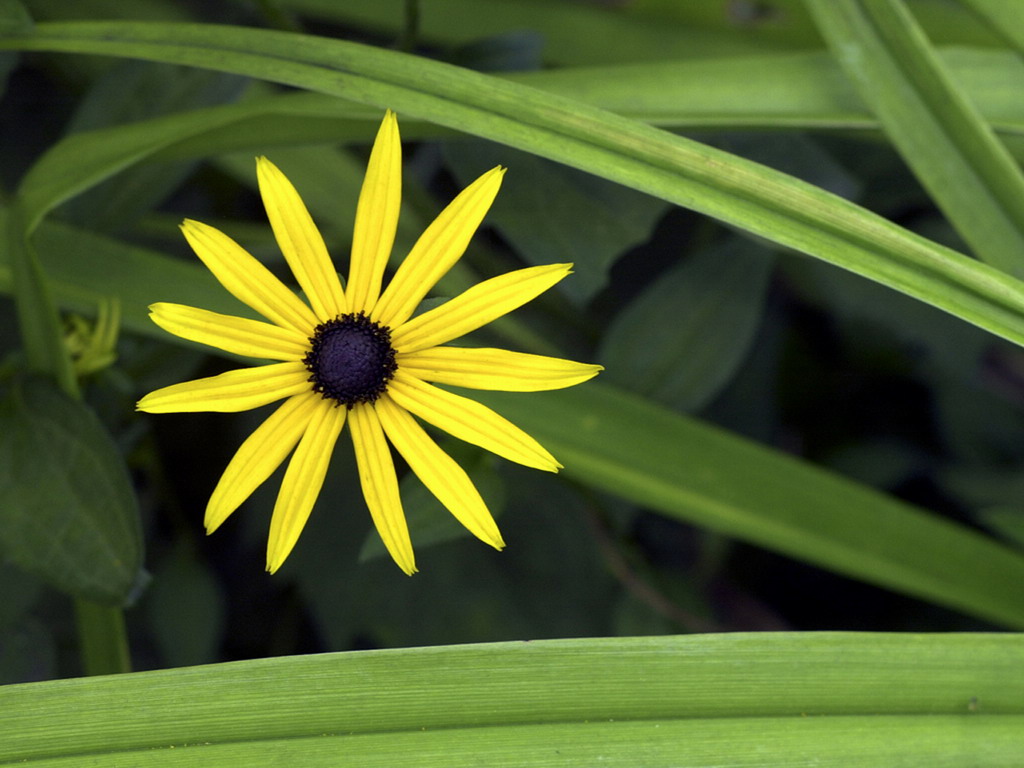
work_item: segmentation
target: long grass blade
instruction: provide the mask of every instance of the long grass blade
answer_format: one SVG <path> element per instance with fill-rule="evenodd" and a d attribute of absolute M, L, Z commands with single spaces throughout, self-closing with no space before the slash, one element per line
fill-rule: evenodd
<path fill-rule="evenodd" d="M 907 293 L 1017 343 L 1024 344 L 1024 283 L 911 233 L 863 209 L 798 180 L 737 157 L 581 103 L 438 62 L 337 40 L 254 29 L 193 25 L 97 22 L 38 24 L 31 33 L 0 36 L 0 48 L 73 52 L 138 57 L 235 72 L 373 104 L 495 140 L 577 167 L 706 214 L 793 249 L 799 250 Z"/>
<path fill-rule="evenodd" d="M 851 633 L 763 633 L 674 637 L 538 641 L 288 657 L 88 679 L 67 680 L 0 687 L 0 763 L 22 765 L 159 766 L 214 765 L 391 766 L 678 766 L 739 765 L 751 767 L 895 765 L 926 768 L 1011 766 L 1024 751 L 1024 639 L 1014 635 L 882 635 Z"/>

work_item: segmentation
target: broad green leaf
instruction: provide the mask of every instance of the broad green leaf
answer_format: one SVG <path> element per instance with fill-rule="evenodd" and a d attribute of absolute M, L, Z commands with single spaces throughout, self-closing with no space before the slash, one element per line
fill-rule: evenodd
<path fill-rule="evenodd" d="M 411 580 L 398 570 L 388 556 L 357 563 L 364 525 L 370 523 L 354 472 L 347 489 L 343 477 L 321 500 L 300 543 L 280 573 L 295 582 L 328 647 L 347 648 L 368 638 L 384 648 L 528 638 L 603 635 L 609 633 L 609 607 L 620 592 L 621 586 L 610 574 L 598 548 L 581 544 L 589 539 L 588 506 L 583 494 L 550 474 L 505 467 L 500 474 L 509 486 L 508 509 L 497 521 L 508 546 L 499 552 L 464 533 L 460 540 L 425 547 L 413 532 L 419 573 Z M 351 464 L 351 450 L 343 447 L 332 460 Z"/>
<path fill-rule="evenodd" d="M 137 505 L 124 461 L 103 426 L 88 408 L 60 392 L 46 378 L 15 379 L 0 405 L 0 547 L 8 560 L 41 577 L 60 590 L 77 597 L 119 607 L 129 601 L 141 574 L 142 542 Z"/>
<path fill-rule="evenodd" d="M 616 8 L 542 0 L 501 0 L 497 3 L 460 0 L 430 0 L 419 5 L 419 38 L 451 46 L 470 45 L 484 39 L 527 30 L 539 34 L 543 42 L 543 60 L 558 65 L 729 55 L 773 49 L 776 45 L 721 31 L 640 18 Z M 281 4 L 313 18 L 367 28 L 397 37 L 403 30 L 406 9 L 402 0 L 347 0 L 343 4 L 327 0 L 287 0 Z"/>
<path fill-rule="evenodd" d="M 339 760 L 358 766 L 664 766 L 864 766 L 895 765 L 926 768 L 1012 766 L 1024 751 L 1024 688 L 1019 670 L 1024 662 L 1024 640 L 1018 635 L 880 635 L 853 633 L 741 633 L 649 638 L 560 640 L 299 656 L 85 679 L 0 687 L 0 762 L 37 767 L 77 764 L 96 766 L 277 765 L 336 766 Z"/>
<path fill-rule="evenodd" d="M 898 0 L 810 0 L 809 5 L 836 58 L 881 121 L 888 136 L 951 223 L 981 259 L 1009 273 L 1024 276 L 1024 175 L 970 100 L 970 95 L 958 89 L 913 17 Z"/>
<path fill-rule="evenodd" d="M 33 22 L 23 3 L 18 0 L 0 0 L 0 30 L 7 31 L 24 31 L 31 28 Z"/>
<path fill-rule="evenodd" d="M 163 664 L 169 667 L 185 666 L 208 663 L 217 659 L 225 628 L 226 602 L 221 586 L 210 569 L 185 547 L 179 545 L 165 555 L 154 570 L 152 582 L 140 607 L 146 611 Z"/>
<path fill-rule="evenodd" d="M 24 571 L 6 563 L 0 563 L 0 616 L 0 628 L 10 627 L 25 617 L 42 590 L 42 583 L 34 576 Z"/>
<path fill-rule="evenodd" d="M 316 118 L 324 112 L 324 104 L 310 104 L 308 99 L 285 99 L 268 104 L 260 101 L 173 114 L 163 118 L 70 136 L 55 145 L 26 175 L 21 184 L 28 223 L 33 229 L 49 211 L 66 200 L 142 160 L 151 158 L 167 148 L 181 145 L 209 133 L 214 134 L 213 147 L 217 146 L 217 135 L 222 129 L 237 139 L 240 122 L 272 120 L 280 110 L 301 120 Z M 349 127 L 348 137 L 372 136 L 370 125 L 357 123 Z M 291 132 L 290 141 L 302 141 Z M 271 135 L 267 140 L 268 146 L 274 143 Z M 258 146 L 254 140 L 249 145 Z"/>
<path fill-rule="evenodd" d="M 770 252 L 754 243 L 737 238 L 726 244 L 698 251 L 661 276 L 614 318 L 602 341 L 599 359 L 606 369 L 602 379 L 683 411 L 695 411 L 707 403 L 729 380 L 747 354 L 760 321 L 773 260 Z"/>
<path fill-rule="evenodd" d="M 1003 0 L 959 0 L 961 6 L 965 6 L 979 16 L 986 22 L 993 33 L 1008 40 L 1019 52 L 1024 52 L 1024 7 L 1020 3 Z"/>
<path fill-rule="evenodd" d="M 980 511 L 979 517 L 984 525 L 1024 549 L 1024 509 L 1018 506 L 1013 507 L 996 507 Z"/>
<path fill-rule="evenodd" d="M 0 0 L 0 29 L 16 31 L 23 31 L 31 28 L 32 20 L 20 0 Z M 10 73 L 15 67 L 19 58 L 16 53 L 10 52 L 0 54 L 0 97 L 5 92 L 7 80 Z"/>
<path fill-rule="evenodd" d="M 83 22 L 37 25 L 33 34 L 0 36 L 0 48 L 122 55 L 229 71 L 371 103 L 514 146 L 590 172 L 706 214 L 790 248 L 805 252 L 914 296 L 1017 343 L 1024 343 L 1024 286 L 1019 281 L 918 236 L 837 197 L 759 165 L 578 102 L 420 58 L 335 40 L 246 28 L 162 24 Z"/>
<path fill-rule="evenodd" d="M 859 96 L 832 56 L 822 50 L 781 54 L 565 68 L 505 75 L 510 80 L 578 99 L 611 111 L 658 125 L 681 127 L 812 127 L 820 129 L 876 129 L 880 123 Z M 968 93 L 989 122 L 1000 131 L 1017 134 L 1024 132 L 1024 109 L 1019 98 L 1019 83 L 1024 74 L 1024 63 L 1010 51 L 949 47 L 938 52 L 959 86 Z"/>
<path fill-rule="evenodd" d="M 584 304 L 608 284 L 608 269 L 625 252 L 647 240 L 656 222 L 668 208 L 666 204 L 623 187 L 527 154 L 480 142 L 453 142 L 445 145 L 445 158 L 463 187 L 472 182 L 483 170 L 500 164 L 510 169 L 503 180 L 500 197 L 488 214 L 487 223 L 497 228 L 528 264 L 574 263 L 574 278 L 562 284 L 559 288 L 578 304 Z"/>
<path fill-rule="evenodd" d="M 149 63 L 121 62 L 96 81 L 82 99 L 67 129 L 70 134 L 96 130 L 228 101 L 238 96 L 245 82 L 242 78 L 206 71 Z M 128 169 L 66 204 L 61 214 L 67 220 L 94 230 L 109 231 L 124 230 L 171 194 L 192 171 L 191 165 L 183 163 L 150 163 Z"/>
<path fill-rule="evenodd" d="M 565 476 L 675 517 L 856 578 L 1015 627 L 1024 627 L 1024 557 L 969 529 L 836 475 L 603 384 L 591 383 L 567 391 L 533 394 L 528 398 L 506 393 L 472 393 L 533 435 L 563 463 Z"/>
<path fill-rule="evenodd" d="M 0 97 L 6 90 L 6 86 L 9 75 L 15 68 L 19 60 L 18 54 L 12 52 L 0 53 Z"/>
<path fill-rule="evenodd" d="M 723 30 L 738 34 L 808 47 L 818 47 L 822 42 L 804 0 L 774 0 L 764 3 L 735 4 L 724 8 L 714 3 L 681 3 L 676 0 L 635 0 L 627 7 L 632 13 L 648 18 L 670 21 L 717 31 Z M 925 0 L 908 0 L 908 4 L 931 39 L 945 43 L 959 45 L 996 45 L 1000 41 L 992 32 L 954 3 Z M 988 0 L 997 3 L 1005 3 L 1005 0 Z"/>
<path fill-rule="evenodd" d="M 50 679 L 57 675 L 57 650 L 52 630 L 32 615 L 27 615 L 16 624 L 3 626 L 3 640 L 0 644 L 0 685 Z"/>
<path fill-rule="evenodd" d="M 62 224 L 48 222 L 38 229 L 34 239 L 56 301 L 61 307 L 90 316 L 95 314 L 98 302 L 105 297 L 117 297 L 121 300 L 123 328 L 135 332 L 167 340 L 167 335 L 148 319 L 148 305 L 157 301 L 170 301 L 189 304 L 224 313 L 252 316 L 252 311 L 225 291 L 198 260 L 175 259 L 113 238 Z M 12 289 L 12 273 L 5 263 L 0 262 L 0 291 L 10 293 Z M 183 257 L 189 250 L 183 242 L 181 248 Z M 0 220 L 5 212 L 0 208 Z"/>
<path fill-rule="evenodd" d="M 124 18 L 152 21 L 189 21 L 195 18 L 194 9 L 171 0 L 135 0 L 130 4 L 125 4 L 119 0 L 77 0 L 70 4 L 62 0 L 26 0 L 36 18 L 42 21 L 61 19 L 88 19 L 105 18 L 109 19 Z"/>

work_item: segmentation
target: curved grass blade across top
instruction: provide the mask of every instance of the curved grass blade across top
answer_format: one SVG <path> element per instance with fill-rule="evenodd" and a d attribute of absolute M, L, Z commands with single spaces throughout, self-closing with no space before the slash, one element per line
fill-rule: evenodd
<path fill-rule="evenodd" d="M 434 61 L 337 40 L 246 28 L 191 25 L 99 22 L 38 24 L 31 33 L 0 35 L 0 48 L 88 53 L 150 59 L 235 72 L 368 103 L 498 141 L 599 175 L 711 216 L 785 246 L 807 253 L 909 294 L 1019 344 L 1024 344 L 1024 283 L 909 232 L 865 210 L 810 185 L 757 164 L 592 107 L 582 103 Z"/>
<path fill-rule="evenodd" d="M 830 55 L 818 51 L 782 55 L 573 68 L 502 75 L 509 80 L 563 96 L 573 95 L 591 104 L 648 123 L 670 127 L 738 128 L 746 127 L 878 130 L 879 124 L 848 83 Z M 260 95 L 240 103 L 184 111 L 147 120 L 69 135 L 55 144 L 32 167 L 21 188 L 36 219 L 59 204 L 138 162 L 201 157 L 234 150 L 265 153 L 270 147 L 322 142 L 343 143 L 367 140 L 377 125 L 378 109 L 337 97 L 308 92 Z M 1016 89 L 1024 77 L 1024 63 L 1010 52 L 955 48 L 941 54 L 962 87 L 969 90 L 993 125 L 1008 135 L 1024 135 L 1024 108 Z M 410 139 L 448 137 L 455 132 L 432 124 L 410 120 L 403 123 L 403 135 Z"/>
<path fill-rule="evenodd" d="M 886 133 L 945 215 L 981 259 L 1011 274 L 1024 275 L 1024 176 L 1010 154 L 993 133 L 965 92 L 958 88 L 912 16 L 898 0 L 812 0 L 808 4 L 839 62 L 882 122 Z"/>

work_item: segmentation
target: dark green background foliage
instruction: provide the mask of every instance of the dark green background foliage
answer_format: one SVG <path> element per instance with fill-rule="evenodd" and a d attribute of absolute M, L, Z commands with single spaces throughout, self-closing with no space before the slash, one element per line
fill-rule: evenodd
<path fill-rule="evenodd" d="M 440 295 L 519 266 L 572 260 L 576 272 L 557 289 L 470 340 L 605 364 L 599 381 L 559 394 L 482 397 L 533 433 L 567 466 L 559 478 L 522 469 L 450 440 L 442 441 L 476 480 L 498 517 L 508 548 L 499 554 L 467 536 L 411 476 L 401 482 L 421 573 L 407 579 L 382 552 L 362 500 L 347 436 L 343 436 L 309 525 L 279 575 L 263 573 L 265 539 L 280 472 L 210 539 L 200 526 L 206 500 L 232 453 L 265 414 L 134 414 L 133 400 L 153 388 L 238 365 L 161 333 L 144 315 L 151 301 L 181 301 L 220 311 L 245 312 L 200 269 L 175 226 L 185 216 L 222 227 L 283 277 L 286 273 L 255 192 L 254 154 L 266 154 L 290 176 L 309 206 L 343 272 L 366 154 L 381 111 L 203 69 L 95 56 L 4 53 L 9 74 L 0 108 L 0 183 L 7 201 L 42 154 L 71 137 L 22 187 L 30 218 L 53 207 L 31 240 L 62 311 L 92 317 L 101 295 L 120 298 L 124 324 L 116 364 L 82 381 L 83 396 L 114 439 L 98 449 L 123 455 L 137 499 L 150 582 L 126 612 L 135 667 L 146 669 L 309 652 L 506 640 L 747 630 L 976 630 L 1024 626 L 1019 548 L 1024 541 L 1024 357 L 1016 345 L 886 287 L 644 193 L 510 147 L 434 126 L 399 112 L 405 143 L 404 199 L 396 259 L 459 188 L 498 162 L 509 167 L 506 183 L 462 264 L 441 286 Z M 39 0 L 26 4 L 36 21 L 115 18 L 216 22 L 285 29 L 412 51 L 607 107 L 796 176 L 952 249 L 968 249 L 939 208 L 825 51 L 809 15 L 795 2 L 623 4 L 422 2 L 414 30 L 397 2 L 67 3 Z M 77 675 L 70 602 L 47 583 L 75 592 L 52 573 L 17 567 L 25 558 L 10 553 L 0 575 L 0 683 Z M 1019 61 L 1001 36 L 955 3 L 912 3 L 933 43 L 1019 158 L 1024 118 Z M 50 460 L 87 472 L 69 439 L 41 428 L 30 441 L 31 411 L 57 395 L 8 376 L 1 414 L 0 457 L 25 459 L 43 476 Z M 22 367 L 10 267 L 0 262 L 0 333 L 6 375 Z M 146 580 L 134 562 L 107 597 L 117 603 Z M 82 171 L 76 189 L 60 189 L 62 166 Z M 1024 265 L 1024 254 L 1003 251 L 1002 259 Z M 127 532 L 124 551 L 143 557 Z"/>

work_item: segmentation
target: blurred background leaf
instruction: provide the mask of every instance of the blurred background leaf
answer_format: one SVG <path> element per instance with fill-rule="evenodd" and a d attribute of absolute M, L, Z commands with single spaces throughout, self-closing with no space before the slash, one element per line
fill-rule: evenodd
<path fill-rule="evenodd" d="M 599 358 L 607 370 L 606 380 L 682 411 L 697 411 L 708 403 L 732 377 L 747 356 L 760 322 L 772 266 L 771 253 L 749 241 L 734 239 L 722 246 L 705 248 L 671 268 L 616 316 L 604 336 Z"/>
<path fill-rule="evenodd" d="M 3 520 L 0 526 L 0 545 L 6 558 L 42 578 L 65 593 L 110 605 L 121 606 L 133 600 L 133 589 L 141 582 L 142 539 L 134 494 L 121 457 L 94 415 L 78 402 L 61 393 L 48 379 L 15 380 L 7 389 L 0 411 L 0 492 Z"/>

